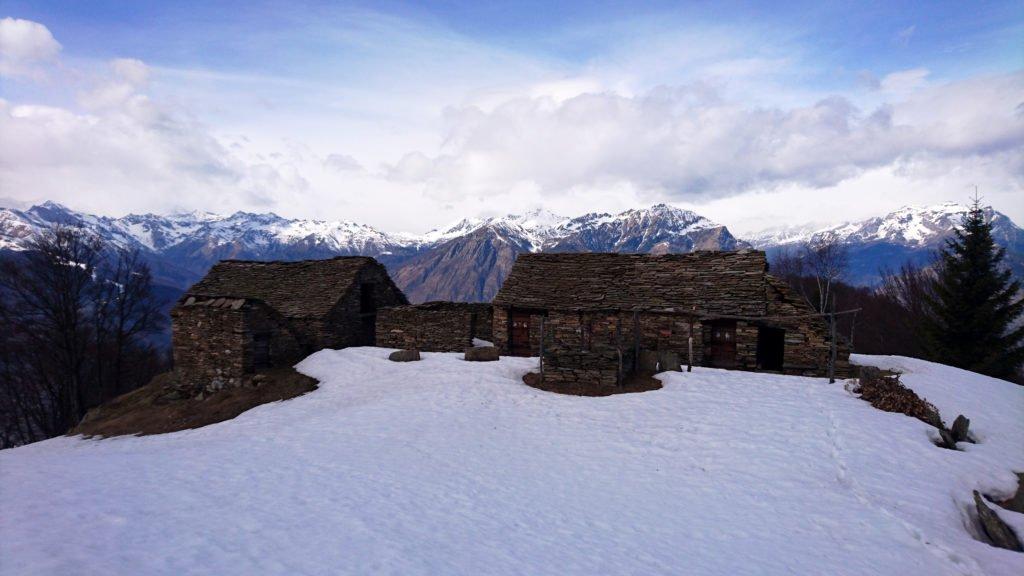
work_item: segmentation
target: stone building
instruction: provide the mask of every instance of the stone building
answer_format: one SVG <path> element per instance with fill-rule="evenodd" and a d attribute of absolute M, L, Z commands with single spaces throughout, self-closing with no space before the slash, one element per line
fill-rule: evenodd
<path fill-rule="evenodd" d="M 460 352 L 473 345 L 474 338 L 490 341 L 492 337 L 492 307 L 488 303 L 439 302 L 382 308 L 378 313 L 376 331 L 377 346 L 435 352 Z"/>
<path fill-rule="evenodd" d="M 764 252 L 743 250 L 734 252 L 703 251 L 669 255 L 583 253 L 520 254 L 494 301 L 494 342 L 504 354 L 524 356 L 541 354 L 543 325 L 543 375 L 545 388 L 575 393 L 599 393 L 613 390 L 646 352 L 673 353 L 686 364 L 692 336 L 693 361 L 695 365 L 818 376 L 826 374 L 830 348 L 828 323 L 782 282 L 770 276 Z M 836 373 L 848 371 L 849 349 L 839 346 Z"/>
<path fill-rule="evenodd" d="M 214 265 L 204 278 L 190 288 L 172 310 L 172 339 L 175 370 L 179 381 L 204 386 L 215 383 L 215 387 L 236 385 L 258 369 L 291 364 L 320 349 L 374 344 L 376 317 L 379 308 L 407 303 L 406 298 L 391 280 L 383 266 L 370 257 L 338 257 L 333 259 L 290 262 L 269 262 L 226 260 Z"/>

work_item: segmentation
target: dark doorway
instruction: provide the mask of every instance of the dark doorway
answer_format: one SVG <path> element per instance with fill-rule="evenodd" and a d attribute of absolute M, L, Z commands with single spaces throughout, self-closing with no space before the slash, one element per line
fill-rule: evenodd
<path fill-rule="evenodd" d="M 771 371 L 783 371 L 784 353 L 785 330 L 780 328 L 763 327 L 759 327 L 758 332 L 757 357 L 757 365 L 758 369 Z"/>
<path fill-rule="evenodd" d="M 271 339 L 269 333 L 262 332 L 260 333 L 255 333 L 253 337 L 253 357 L 252 366 L 254 370 L 269 368 L 271 364 L 270 359 L 270 347 Z"/>
<path fill-rule="evenodd" d="M 510 315 L 510 351 L 511 355 L 516 356 L 527 357 L 531 356 L 530 333 L 530 314 L 521 312 L 512 312 Z"/>
<path fill-rule="evenodd" d="M 362 283 L 360 286 L 360 311 L 361 331 L 358 344 L 365 346 L 371 346 L 375 345 L 376 337 L 376 316 L 377 304 L 375 290 L 375 284 L 371 283 Z"/>
<path fill-rule="evenodd" d="M 707 365 L 712 367 L 723 368 L 734 368 L 736 364 L 736 321 L 717 321 L 710 324 L 711 335 L 708 352 Z"/>
<path fill-rule="evenodd" d="M 360 285 L 360 313 L 374 313 L 377 308 L 375 296 L 375 286 L 371 283 L 364 283 Z"/>
<path fill-rule="evenodd" d="M 375 335 L 376 331 L 376 315 L 373 313 L 361 314 L 361 331 L 359 345 L 368 346 L 374 346 L 376 341 Z"/>

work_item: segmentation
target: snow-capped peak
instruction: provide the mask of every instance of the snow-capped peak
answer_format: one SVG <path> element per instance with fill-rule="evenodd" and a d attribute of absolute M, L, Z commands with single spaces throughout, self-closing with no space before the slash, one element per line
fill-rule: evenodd
<path fill-rule="evenodd" d="M 962 217 L 970 208 L 954 201 L 928 206 L 905 206 L 883 216 L 826 227 L 783 227 L 766 230 L 752 236 L 749 242 L 758 247 L 805 243 L 828 239 L 833 239 L 841 243 L 860 243 L 887 242 L 911 246 L 921 246 L 930 245 L 945 237 L 959 224 Z"/>

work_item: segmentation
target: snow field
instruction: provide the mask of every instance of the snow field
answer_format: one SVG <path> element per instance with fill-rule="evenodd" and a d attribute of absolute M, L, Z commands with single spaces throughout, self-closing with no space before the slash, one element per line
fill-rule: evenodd
<path fill-rule="evenodd" d="M 0 453 L 0 574 L 753 574 L 864 575 L 1023 574 L 1024 555 L 996 549 L 971 537 L 971 489 L 1008 496 L 1017 483 L 1011 472 L 1024 469 L 1024 388 L 943 366 L 901 358 L 857 357 L 856 362 L 904 368 L 903 382 L 937 405 L 947 422 L 964 412 L 980 442 L 959 452 L 933 446 L 928 425 L 906 416 L 881 412 L 827 380 L 695 368 L 694 373 L 665 373 L 663 390 L 601 398 L 565 397 L 528 388 L 519 378 L 536 367 L 536 359 L 505 358 L 495 363 L 464 362 L 459 354 L 424 354 L 421 362 L 391 363 L 386 349 L 354 348 L 316 353 L 297 367 L 322 382 L 320 389 L 302 397 L 257 408 L 218 425 L 161 436 L 96 440 L 61 438 Z M 1021 530 L 1019 514 L 998 511 Z"/>

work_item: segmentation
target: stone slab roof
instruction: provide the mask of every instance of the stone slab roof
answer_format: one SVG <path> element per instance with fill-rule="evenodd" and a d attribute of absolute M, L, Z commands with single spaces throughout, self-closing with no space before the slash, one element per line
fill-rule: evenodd
<path fill-rule="evenodd" d="M 666 255 L 599 253 L 546 253 L 520 254 L 493 303 L 497 306 L 540 309 L 577 310 L 675 310 L 709 316 L 717 314 L 756 316 L 766 314 L 766 274 L 768 266 L 764 251 L 742 250 L 733 252 L 704 251 Z"/>
<path fill-rule="evenodd" d="M 424 303 L 400 305 L 387 308 L 401 311 L 405 310 L 430 311 L 452 311 L 475 310 L 489 307 L 491 303 L 469 302 L 437 301 L 424 302 Z"/>
<path fill-rule="evenodd" d="M 249 299 L 260 300 L 278 311 L 281 315 L 291 318 L 313 318 L 325 316 L 357 280 L 360 270 L 367 266 L 380 266 L 375 259 L 368 257 L 338 257 L 330 259 L 287 262 L 276 261 L 270 262 L 234 260 L 224 260 L 213 266 L 206 276 L 189 289 L 181 301 L 181 306 L 188 306 L 189 300 L 194 298 L 193 304 L 221 298 L 226 300 Z"/>

